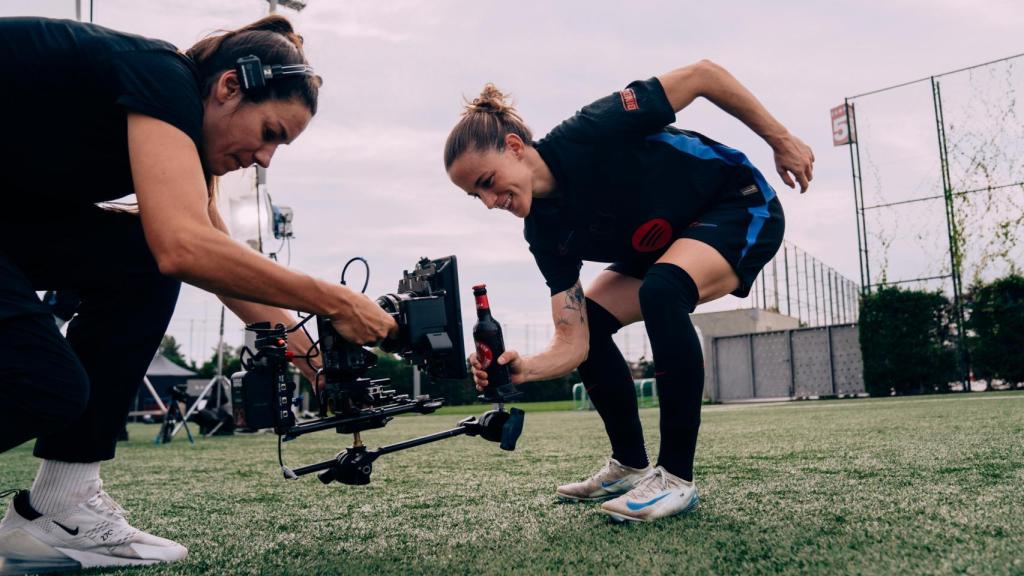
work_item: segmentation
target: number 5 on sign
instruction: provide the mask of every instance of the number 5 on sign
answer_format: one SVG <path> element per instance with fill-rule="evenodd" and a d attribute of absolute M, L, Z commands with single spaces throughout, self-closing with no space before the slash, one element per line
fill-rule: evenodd
<path fill-rule="evenodd" d="M 840 146 L 849 144 L 855 140 L 855 136 L 851 139 L 851 127 L 856 125 L 852 121 L 854 114 L 853 104 L 848 104 L 849 118 L 847 114 L 847 105 L 845 104 L 831 109 L 831 114 L 833 138 L 833 142 L 834 146 Z"/>

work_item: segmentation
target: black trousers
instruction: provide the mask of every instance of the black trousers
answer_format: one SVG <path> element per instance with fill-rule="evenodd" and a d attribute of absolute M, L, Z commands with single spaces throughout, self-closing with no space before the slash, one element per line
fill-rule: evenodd
<path fill-rule="evenodd" d="M 70 208 L 30 207 L 17 208 L 18 218 L 8 217 L 0 245 L 0 453 L 36 437 L 35 456 L 70 462 L 92 462 L 113 459 L 117 435 L 123 428 L 131 403 L 166 330 L 178 296 L 180 281 L 161 275 L 147 244 L 137 215 L 105 211 L 91 205 Z M 36 290 L 75 289 L 81 299 L 77 315 L 68 326 L 67 338 L 61 335 L 48 308 L 39 301 Z"/>

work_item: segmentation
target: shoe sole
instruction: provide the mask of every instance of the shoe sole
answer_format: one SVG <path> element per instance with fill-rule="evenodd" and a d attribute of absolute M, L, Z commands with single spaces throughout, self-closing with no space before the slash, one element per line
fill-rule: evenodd
<path fill-rule="evenodd" d="M 50 564 L 59 565 L 65 563 L 78 565 L 75 561 L 51 546 L 41 541 L 26 531 L 20 528 L 16 528 L 5 533 L 0 537 L 0 556 L 9 562 Z"/>
<path fill-rule="evenodd" d="M 9 576 L 33 574 L 66 573 L 80 570 L 81 566 L 76 562 L 71 561 L 61 564 L 56 564 L 49 562 L 41 562 L 29 560 L 13 560 L 8 558 L 0 557 L 0 576 Z"/>
<path fill-rule="evenodd" d="M 116 566 L 141 566 L 184 559 L 187 555 L 187 551 L 181 558 L 163 560 L 159 559 L 127 558 L 68 548 L 49 545 L 22 529 L 16 529 L 0 537 L 0 557 L 4 560 L 2 564 L 4 569 L 0 574 L 8 574 L 7 570 L 15 570 L 9 573 L 16 574 Z"/>
<path fill-rule="evenodd" d="M 556 497 L 563 501 L 570 502 L 603 502 L 620 496 L 623 493 L 609 494 L 604 496 L 594 497 L 577 497 L 556 492 Z"/>

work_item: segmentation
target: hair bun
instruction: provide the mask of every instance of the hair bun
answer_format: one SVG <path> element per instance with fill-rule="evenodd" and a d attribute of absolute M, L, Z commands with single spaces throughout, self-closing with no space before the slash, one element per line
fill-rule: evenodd
<path fill-rule="evenodd" d="M 464 114 L 482 113 L 491 114 L 502 116 L 515 113 L 514 107 L 507 103 L 507 96 L 502 92 L 492 83 L 488 83 L 484 87 L 479 96 L 471 101 L 465 108 Z"/>

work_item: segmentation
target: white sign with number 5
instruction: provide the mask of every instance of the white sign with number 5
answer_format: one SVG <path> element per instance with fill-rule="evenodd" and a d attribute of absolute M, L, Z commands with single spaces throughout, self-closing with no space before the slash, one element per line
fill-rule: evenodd
<path fill-rule="evenodd" d="M 851 126 L 855 125 L 851 120 L 854 114 L 853 104 L 848 105 L 844 104 L 831 109 L 831 114 L 833 138 L 833 142 L 834 146 L 840 146 L 849 144 L 855 140 L 855 136 L 851 139 Z M 849 116 L 848 118 L 847 109 L 849 110 Z"/>

